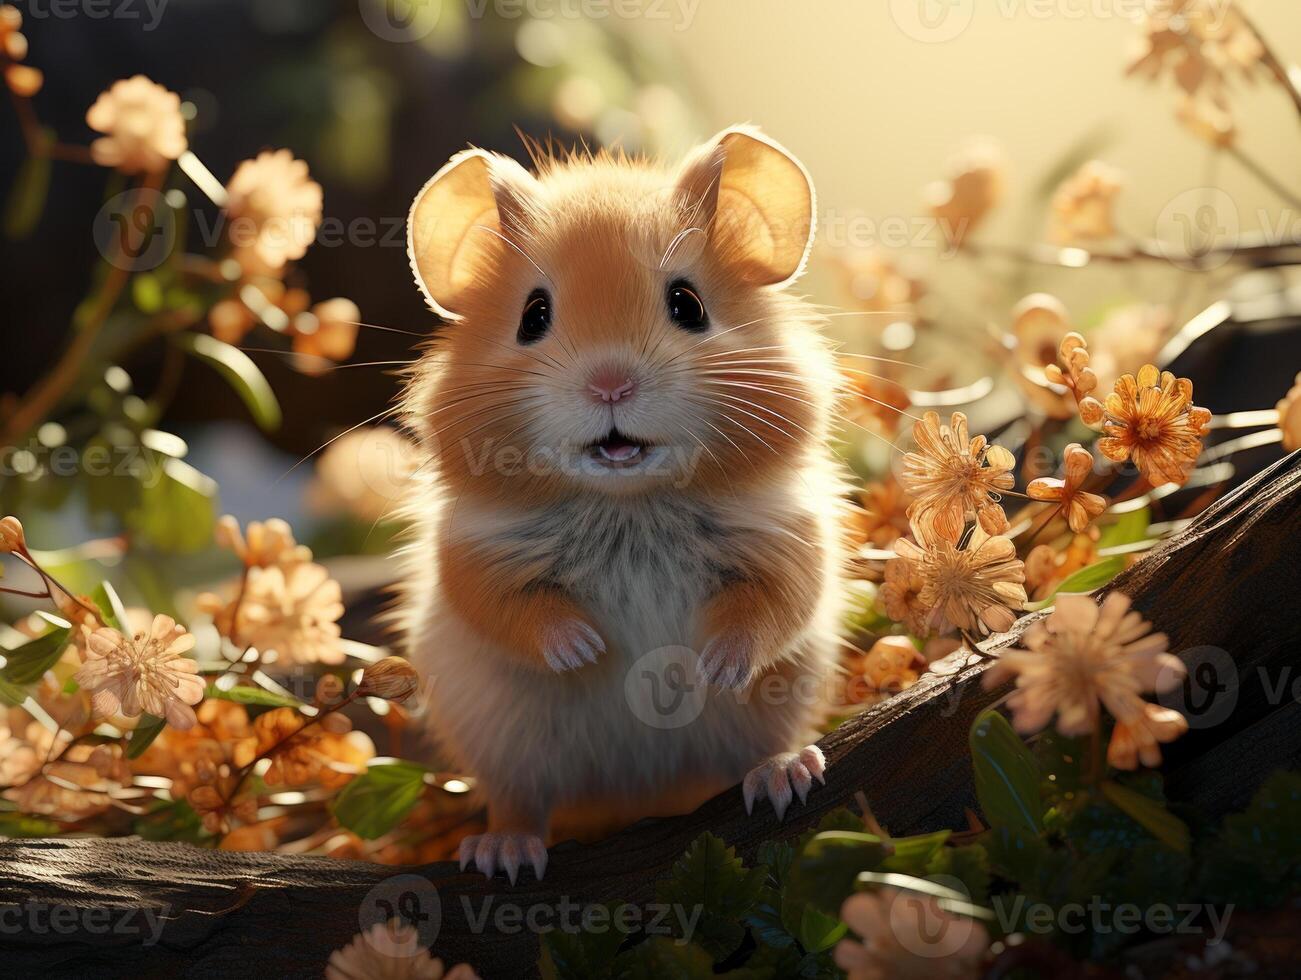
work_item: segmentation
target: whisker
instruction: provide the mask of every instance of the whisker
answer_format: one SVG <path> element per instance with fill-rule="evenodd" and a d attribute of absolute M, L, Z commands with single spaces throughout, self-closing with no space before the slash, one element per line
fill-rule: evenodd
<path fill-rule="evenodd" d="M 423 339 L 427 337 L 427 333 L 404 330 L 397 328 L 358 321 L 339 321 L 355 326 L 384 332 L 388 332 Z"/>
<path fill-rule="evenodd" d="M 499 239 L 513 249 L 527 261 L 532 265 L 539 275 L 549 282 L 553 282 L 550 278 L 535 261 L 516 244 L 499 231 L 486 225 L 473 225 L 474 229 L 485 231 Z"/>
<path fill-rule="evenodd" d="M 302 458 L 273 481 L 272 486 L 277 485 L 291 473 L 305 462 L 315 456 L 346 435 L 364 426 L 396 413 L 400 409 L 395 405 L 364 420 L 344 430 Z"/>

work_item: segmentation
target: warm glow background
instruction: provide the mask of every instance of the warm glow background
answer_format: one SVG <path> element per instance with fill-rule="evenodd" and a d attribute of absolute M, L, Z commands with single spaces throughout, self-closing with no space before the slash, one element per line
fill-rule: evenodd
<path fill-rule="evenodd" d="M 1130 182 L 1118 205 L 1120 224 L 1138 238 L 1155 234 L 1155 218 L 1173 196 L 1209 184 L 1227 190 L 1239 208 L 1243 231 L 1259 227 L 1259 209 L 1277 217 L 1281 202 L 1232 159 L 1211 163 L 1212 152 L 1175 121 L 1176 92 L 1168 76 L 1154 85 L 1123 75 L 1139 29 L 1121 13 L 1136 4 L 1119 0 L 920 0 L 935 9 L 950 4 L 953 23 L 971 11 L 970 23 L 956 38 L 941 42 L 921 42 L 902 30 L 891 11 L 916 9 L 919 0 L 794 4 L 781 0 L 750 0 L 744 4 L 700 3 L 685 30 L 679 22 L 644 18 L 617 22 L 622 28 L 673 48 L 683 62 L 688 88 L 700 94 L 700 116 L 716 128 L 745 119 L 759 124 L 797 153 L 813 173 L 820 195 L 820 211 L 859 212 L 877 218 L 921 213 L 919 188 L 938 174 L 965 134 L 994 136 L 1008 152 L 1010 171 L 1006 203 L 982 226 L 981 237 L 994 242 L 1018 237 L 1038 184 L 1071 147 L 1090 137 L 1097 139 L 1094 155 L 1124 169 Z M 1278 87 L 1263 80 L 1236 86 L 1233 102 L 1241 144 L 1264 166 L 1286 182 L 1297 174 L 1301 144 L 1293 107 Z M 1301 15 L 1292 0 L 1249 0 L 1241 4 L 1282 59 L 1293 64 L 1301 57 Z"/>

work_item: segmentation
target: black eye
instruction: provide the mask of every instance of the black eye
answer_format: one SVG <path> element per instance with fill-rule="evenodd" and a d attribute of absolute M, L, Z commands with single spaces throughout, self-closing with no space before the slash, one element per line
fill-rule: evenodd
<path fill-rule="evenodd" d="M 684 280 L 679 280 L 670 284 L 667 295 L 668 310 L 670 319 L 686 330 L 697 332 L 708 329 L 708 318 L 702 301 L 693 286 Z"/>
<path fill-rule="evenodd" d="M 517 334 L 517 341 L 521 344 L 531 344 L 541 339 L 546 333 L 551 323 L 551 303 L 549 295 L 543 290 L 535 289 L 528 297 L 521 318 Z"/>

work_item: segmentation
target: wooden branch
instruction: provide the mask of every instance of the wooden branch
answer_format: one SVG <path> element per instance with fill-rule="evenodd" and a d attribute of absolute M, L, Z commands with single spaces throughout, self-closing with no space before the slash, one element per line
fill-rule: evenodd
<path fill-rule="evenodd" d="M 411 884 L 396 877 L 415 874 L 436 886 L 441 912 L 433 950 L 448 963 L 468 961 L 488 980 L 535 975 L 539 937 L 510 918 L 514 909 L 550 916 L 572 903 L 652 900 L 654 882 L 700 833 L 711 830 L 751 858 L 762 841 L 798 835 L 862 790 L 879 820 L 897 834 L 964 826 L 964 808 L 975 805 L 966 736 L 973 717 L 1002 696 L 980 688 L 978 663 L 947 677 L 928 675 L 913 688 L 841 726 L 820 742 L 829 760 L 828 781 L 778 823 L 766 806 L 749 819 L 735 787 L 684 817 L 643 822 L 597 844 L 558 844 L 543 883 L 528 876 L 517 888 L 442 864 L 406 869 L 272 853 L 234 853 L 128 839 L 15 840 L 0 844 L 0 950 L 11 975 L 68 974 L 146 977 L 319 977 L 331 951 L 341 947 Z M 1192 669 L 1193 730 L 1167 752 L 1170 794 L 1213 814 L 1241 805 L 1268 770 L 1301 762 L 1301 713 L 1289 687 L 1301 633 L 1295 602 L 1301 590 L 1301 453 L 1292 454 L 1214 505 L 1183 533 L 1115 581 L 1170 638 Z M 988 653 L 1012 643 L 1035 617 L 1025 617 L 1011 633 L 984 645 Z M 159 941 L 141 909 L 164 910 Z M 1213 679 L 1200 664 L 1221 668 Z"/>

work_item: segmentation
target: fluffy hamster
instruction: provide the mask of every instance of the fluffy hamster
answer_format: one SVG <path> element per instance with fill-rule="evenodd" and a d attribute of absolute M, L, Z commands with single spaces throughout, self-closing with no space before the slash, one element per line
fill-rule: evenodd
<path fill-rule="evenodd" d="M 686 808 L 742 779 L 747 807 L 767 797 L 779 815 L 823 776 L 823 755 L 807 742 L 825 712 L 825 683 L 834 669 L 841 571 L 838 513 L 843 493 L 826 443 L 839 379 L 812 309 L 785 289 L 800 275 L 811 243 L 815 193 L 801 163 L 753 127 L 722 131 L 674 169 L 606 153 L 535 157 L 536 175 L 507 157 L 475 149 L 459 153 L 424 186 L 411 209 L 408 238 L 412 270 L 432 309 L 446 321 L 412 370 L 401 409 L 425 457 L 404 508 L 414 527 L 399 614 L 410 657 L 431 678 L 430 726 L 441 745 L 480 782 L 488 800 L 489 832 L 462 841 L 461 861 L 490 876 L 500 867 L 514 881 L 522 863 L 543 876 L 550 817 L 558 808 L 590 808 L 632 816 Z"/>

